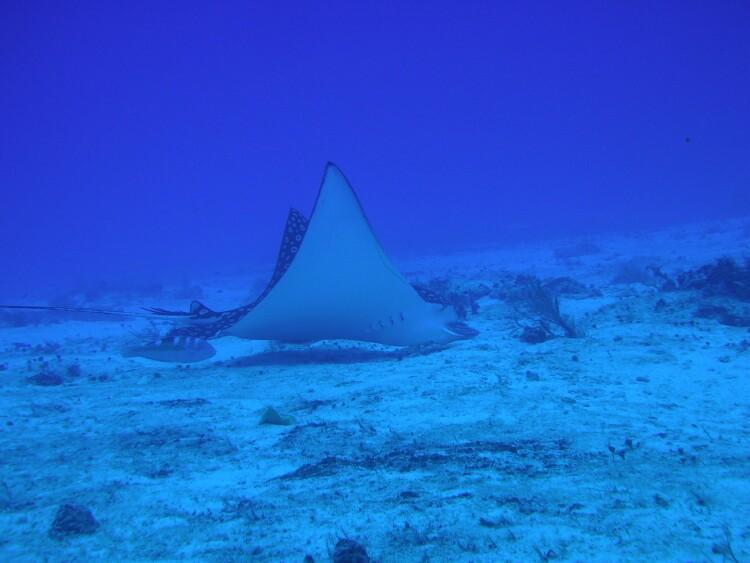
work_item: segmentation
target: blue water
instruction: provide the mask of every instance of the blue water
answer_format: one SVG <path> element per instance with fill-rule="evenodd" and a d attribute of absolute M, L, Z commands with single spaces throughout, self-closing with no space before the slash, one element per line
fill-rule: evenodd
<path fill-rule="evenodd" d="M 4 196 L 0 226 L 6 260 L 15 275 L 3 277 L 6 284 L 27 286 L 53 278 L 75 283 L 130 275 L 189 274 L 271 258 L 289 204 L 309 210 L 325 161 L 336 161 L 351 177 L 388 250 L 404 254 L 516 239 L 643 227 L 748 214 L 750 87 L 747 7 L 741 4 L 636 6 L 475 4 L 349 6 L 345 3 L 274 5 L 236 3 L 215 7 L 95 6 L 5 7 L 1 25 L 3 126 L 0 135 L 0 181 Z"/>
<path fill-rule="evenodd" d="M 0 390 L 3 404 L 0 473 L 0 560 L 303 560 L 355 561 L 335 552 L 336 541 L 348 536 L 381 561 L 624 560 L 745 560 L 750 550 L 747 444 L 748 302 L 750 215 L 750 8 L 743 2 L 583 3 L 263 3 L 229 2 L 215 5 L 5 4 L 0 9 L 0 304 L 59 305 L 136 311 L 145 305 L 185 310 L 195 298 L 220 311 L 247 304 L 260 293 L 273 270 L 289 206 L 311 213 L 327 161 L 335 162 L 349 178 L 383 248 L 410 282 L 437 290 L 480 336 L 425 354 L 344 343 L 282 345 L 218 340 L 216 358 L 193 368 L 120 357 L 124 340 L 150 329 L 146 321 L 0 311 Z M 580 285 L 552 290 L 563 311 L 582 326 L 574 339 L 552 321 L 543 343 L 523 341 L 540 319 L 522 307 L 520 275 L 534 275 L 549 289 L 564 276 Z M 76 500 L 90 509 L 97 524 L 70 535 L 50 531 L 62 505 Z M 294 420 L 267 430 L 256 424 L 268 405 Z M 714 269 L 728 255 L 736 269 Z"/>

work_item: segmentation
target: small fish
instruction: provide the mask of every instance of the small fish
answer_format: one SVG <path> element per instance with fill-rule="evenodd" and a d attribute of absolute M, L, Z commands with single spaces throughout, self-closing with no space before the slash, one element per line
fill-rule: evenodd
<path fill-rule="evenodd" d="M 122 353 L 123 357 L 143 357 L 160 362 L 187 363 L 199 362 L 213 357 L 216 351 L 212 345 L 204 339 L 187 336 L 170 336 L 165 338 L 144 344 L 130 346 L 124 349 Z"/>

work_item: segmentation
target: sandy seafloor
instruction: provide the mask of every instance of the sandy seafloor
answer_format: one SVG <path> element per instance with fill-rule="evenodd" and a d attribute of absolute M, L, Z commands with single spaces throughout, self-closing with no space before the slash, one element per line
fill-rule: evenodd
<path fill-rule="evenodd" d="M 569 277 L 600 290 L 600 296 L 563 299 L 561 307 L 586 329 L 583 338 L 557 338 L 534 346 L 520 341 L 514 311 L 500 299 L 482 298 L 479 312 L 467 321 L 482 333 L 436 353 L 401 357 L 385 347 L 321 342 L 310 349 L 226 338 L 215 341 L 217 357 L 186 367 L 120 356 L 118 351 L 138 322 L 80 320 L 0 328 L 0 526 L 0 561 L 127 561 L 160 560 L 243 561 L 327 561 L 338 538 L 355 538 L 376 561 L 747 561 L 750 555 L 750 330 L 692 316 L 697 305 L 710 299 L 694 291 L 664 292 L 647 283 L 613 283 L 624 264 L 654 263 L 670 274 L 726 256 L 750 256 L 750 219 L 679 227 L 651 233 L 589 238 L 601 251 L 564 259 L 553 251 L 577 241 L 556 241 L 403 261 L 398 266 L 411 277 L 449 276 L 460 281 L 490 283 L 503 272 Z M 60 505 L 72 502 L 89 508 L 100 525 L 94 534 L 55 539 L 48 533 Z M 250 297 L 250 281 L 241 276 L 203 281 L 204 303 L 219 308 L 240 305 Z M 103 297 L 103 305 L 186 307 L 187 301 L 164 291 L 164 298 L 133 302 L 116 294 Z M 28 382 L 44 361 L 65 379 L 61 386 L 38 386 Z M 295 418 L 291 426 L 260 425 L 259 418 L 267 405 Z M 68 373 L 70 364 L 80 364 L 80 374 Z"/>

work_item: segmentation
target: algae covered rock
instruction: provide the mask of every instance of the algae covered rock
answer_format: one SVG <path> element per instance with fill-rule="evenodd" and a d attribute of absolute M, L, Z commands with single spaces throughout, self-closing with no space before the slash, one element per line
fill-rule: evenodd
<path fill-rule="evenodd" d="M 369 563 L 371 560 L 363 546 L 354 540 L 348 539 L 342 539 L 337 542 L 332 558 L 334 563 Z"/>
<path fill-rule="evenodd" d="M 293 416 L 280 414 L 277 410 L 272 407 L 266 407 L 261 415 L 260 424 L 283 425 L 291 425 L 296 422 Z"/>
<path fill-rule="evenodd" d="M 62 385 L 64 382 L 63 378 L 57 373 L 49 371 L 42 371 L 33 376 L 26 378 L 28 382 L 34 385 L 43 386 L 55 386 Z"/>
<path fill-rule="evenodd" d="M 66 537 L 92 534 L 97 531 L 99 524 L 96 520 L 91 512 L 88 508 L 74 504 L 63 504 L 58 510 L 49 532 L 50 536 L 57 539 L 61 539 Z"/>

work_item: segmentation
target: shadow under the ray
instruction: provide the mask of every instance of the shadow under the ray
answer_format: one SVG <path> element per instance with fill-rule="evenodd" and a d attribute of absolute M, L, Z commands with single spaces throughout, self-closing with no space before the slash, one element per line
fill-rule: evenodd
<path fill-rule="evenodd" d="M 426 355 L 445 350 L 449 346 L 443 344 L 439 345 L 422 345 L 389 350 L 348 347 L 325 347 L 285 349 L 273 350 L 220 362 L 220 364 L 230 367 L 278 366 L 305 365 L 349 364 L 388 361 L 392 360 L 399 361 L 406 358 Z"/>

